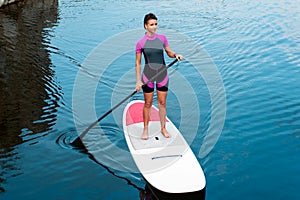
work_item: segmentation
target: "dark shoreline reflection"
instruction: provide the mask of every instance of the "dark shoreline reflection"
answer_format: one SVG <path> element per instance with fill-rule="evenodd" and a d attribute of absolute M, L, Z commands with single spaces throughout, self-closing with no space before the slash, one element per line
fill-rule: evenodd
<path fill-rule="evenodd" d="M 9 177 L 15 176 L 22 173 L 17 163 L 19 158 L 14 146 L 41 136 L 52 127 L 56 120 L 56 114 L 58 102 L 61 98 L 59 92 L 59 88 L 53 79 L 54 74 L 46 45 L 49 43 L 50 34 L 47 29 L 51 28 L 57 24 L 58 16 L 58 0 L 40 1 L 29 0 L 19 3 L 10 5 L 0 9 L 0 111 L 0 193 L 6 191 L 3 186 Z"/>

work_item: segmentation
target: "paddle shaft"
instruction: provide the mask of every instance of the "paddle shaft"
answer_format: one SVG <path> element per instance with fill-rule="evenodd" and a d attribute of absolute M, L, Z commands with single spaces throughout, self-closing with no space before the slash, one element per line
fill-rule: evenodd
<path fill-rule="evenodd" d="M 81 139 L 88 133 L 90 129 L 94 127 L 94 126 L 108 115 L 114 110 L 117 108 L 126 101 L 138 92 L 139 91 L 135 90 L 129 95 L 117 104 L 112 108 L 105 113 L 94 122 L 86 129 L 80 135 L 80 136 L 75 139 L 72 143 L 72 144 L 81 143 Z M 146 85 L 150 82 L 153 82 L 159 75 L 173 65 L 179 60 L 176 59 L 169 64 L 164 69 L 159 72 L 149 80 L 145 83 L 142 85 Z"/>

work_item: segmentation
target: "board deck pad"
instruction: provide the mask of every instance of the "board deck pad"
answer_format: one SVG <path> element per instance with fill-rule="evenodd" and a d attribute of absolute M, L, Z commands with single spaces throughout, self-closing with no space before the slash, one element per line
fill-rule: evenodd
<path fill-rule="evenodd" d="M 177 135 L 176 131 L 173 131 L 167 128 L 169 135 L 170 133 L 170 138 L 165 138 L 162 134 L 160 130 L 161 128 L 160 122 L 149 122 L 148 140 L 142 140 L 141 138 L 143 131 L 143 123 L 137 124 L 134 126 L 128 127 L 128 131 L 130 132 L 129 136 L 132 144 L 135 149 L 137 150 L 153 148 L 157 148 L 167 146 L 172 146 L 181 145 L 182 141 L 177 137 Z"/>
<path fill-rule="evenodd" d="M 159 113 L 154 107 L 151 108 L 150 117 L 148 128 L 148 140 L 142 140 L 141 138 L 143 131 L 144 124 L 143 123 L 143 109 L 144 103 L 140 102 L 141 103 L 132 104 L 128 109 L 126 115 L 126 124 L 128 128 L 129 137 L 133 146 L 136 150 L 153 148 L 157 148 L 167 146 L 171 146 L 182 145 L 182 140 L 176 136 L 178 136 L 178 130 L 171 129 L 173 128 L 167 125 L 170 120 L 166 119 L 166 127 L 171 138 L 166 138 L 162 135 L 161 130 L 161 126 L 160 122 Z"/>

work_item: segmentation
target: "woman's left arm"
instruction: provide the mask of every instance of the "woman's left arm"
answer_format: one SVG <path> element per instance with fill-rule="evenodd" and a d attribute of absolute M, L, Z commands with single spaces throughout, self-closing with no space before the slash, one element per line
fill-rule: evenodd
<path fill-rule="evenodd" d="M 168 47 L 165 47 L 165 50 L 167 54 L 170 58 L 175 58 L 181 61 L 182 59 L 183 61 L 183 59 L 182 55 L 178 54 L 177 54 L 171 50 L 173 49 L 170 48 L 170 46 L 166 46 Z"/>

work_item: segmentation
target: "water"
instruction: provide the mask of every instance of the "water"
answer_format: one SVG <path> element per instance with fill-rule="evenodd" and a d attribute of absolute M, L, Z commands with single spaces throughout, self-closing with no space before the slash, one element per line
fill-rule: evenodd
<path fill-rule="evenodd" d="M 76 138 L 78 132 L 74 121 L 77 113 L 73 113 L 73 100 L 74 84 L 79 70 L 86 70 L 83 63 L 93 49 L 100 43 L 117 34 L 142 27 L 142 17 L 149 12 L 153 12 L 158 16 L 160 28 L 176 30 L 194 39 L 211 57 L 220 74 L 226 97 L 224 107 L 226 116 L 221 134 L 212 150 L 203 157 L 197 156 L 207 178 L 207 199 L 300 199 L 298 191 L 300 179 L 298 175 L 300 171 L 299 155 L 300 151 L 300 89 L 299 85 L 300 65 L 300 43 L 299 30 L 300 4 L 296 1 L 186 1 L 99 1 L 75 1 L 63 0 L 58 2 L 54 0 L 43 4 L 32 1 L 0 9 L 0 56 L 0 95 L 0 125 L 1 129 L 0 152 L 0 199 L 84 199 L 139 199 L 139 188 L 143 188 L 145 184 L 138 173 L 131 173 L 117 170 L 113 166 L 97 162 L 87 153 L 70 145 L 70 141 Z M 190 112 L 189 117 L 199 116 L 200 120 L 196 124 L 197 134 L 191 143 L 192 150 L 198 154 L 210 126 L 213 112 L 209 90 L 204 77 L 195 74 L 195 69 L 187 62 L 181 62 L 173 72 L 173 78 L 178 72 L 188 79 L 193 91 L 187 91 L 187 97 L 195 93 L 200 112 Z M 111 108 L 112 97 L 121 97 L 131 90 L 130 84 L 134 84 L 134 80 L 128 80 L 129 86 L 123 92 L 116 89 L 116 84 L 122 76 L 134 67 L 134 53 L 129 52 L 116 59 L 104 74 L 96 88 L 96 100 L 95 111 L 98 117 Z M 101 122 L 102 130 L 113 144 L 126 150 L 126 145 L 122 133 L 120 120 L 115 120 L 121 108 Z M 175 124 L 183 129 L 190 122 L 181 118 L 182 108 L 175 108 L 179 101 L 175 92 L 170 92 L 168 99 L 168 114 Z M 127 162 L 131 158 L 120 155 L 112 158 L 107 151 L 109 161 L 121 166 L 120 160 Z M 193 52 L 196 47 L 187 43 L 188 51 Z M 76 119 L 82 122 L 82 128 L 88 126 L 84 119 Z M 88 69 L 86 73 L 92 79 L 96 77 Z M 176 42 L 170 45 L 176 51 Z M 180 102 L 184 104 L 188 102 L 189 98 Z M 140 93 L 134 98 L 142 98 Z"/>

